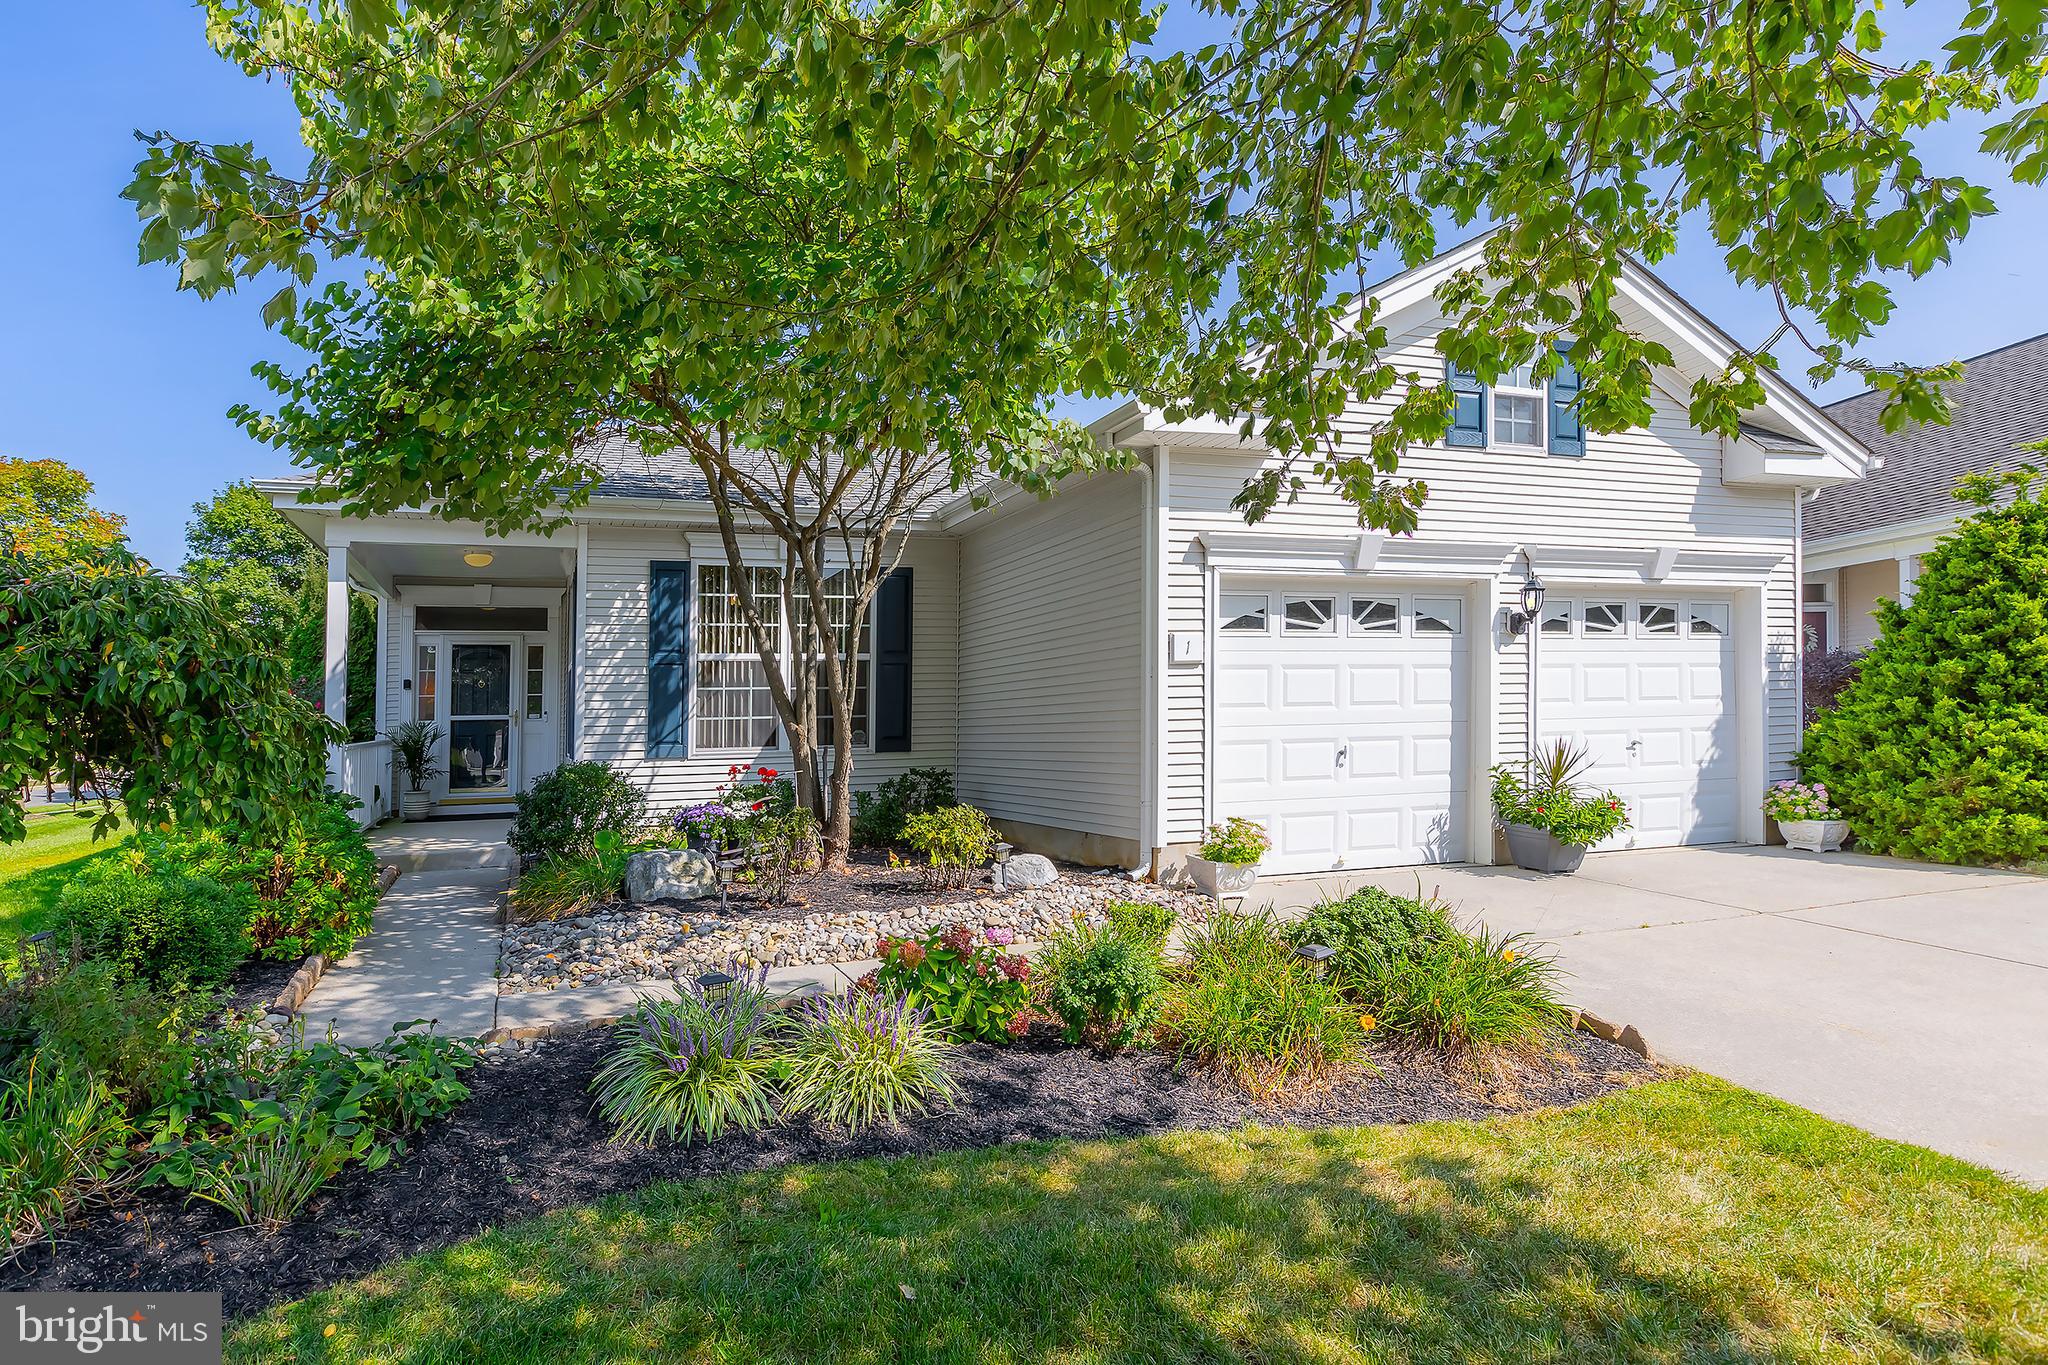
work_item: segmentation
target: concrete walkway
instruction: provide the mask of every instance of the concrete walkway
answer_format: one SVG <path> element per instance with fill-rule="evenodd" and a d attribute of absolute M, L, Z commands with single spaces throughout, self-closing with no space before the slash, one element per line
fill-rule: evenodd
<path fill-rule="evenodd" d="M 1466 917 L 1550 941 L 1570 976 L 1569 999 L 1618 1023 L 1635 1023 L 1660 1054 L 1886 1136 L 1930 1147 L 2048 1185 L 2048 879 L 2008 872 L 1935 866 L 1853 854 L 1810 855 L 1779 848 L 1722 847 L 1592 855 L 1574 877 L 1547 877 L 1508 868 L 1454 866 L 1260 882 L 1249 900 L 1288 910 L 1367 882 L 1408 895 L 1436 889 Z"/>
<path fill-rule="evenodd" d="M 357 1045 L 381 1042 L 393 1024 L 413 1019 L 432 1019 L 445 1036 L 477 1036 L 489 1031 L 496 1021 L 500 902 L 511 881 L 514 864 L 504 818 L 387 825 L 370 836 L 379 862 L 399 865 L 400 876 L 378 906 L 371 932 L 321 978 L 303 1008 L 308 1037 L 323 1036 L 331 1026 L 338 1041 Z"/>

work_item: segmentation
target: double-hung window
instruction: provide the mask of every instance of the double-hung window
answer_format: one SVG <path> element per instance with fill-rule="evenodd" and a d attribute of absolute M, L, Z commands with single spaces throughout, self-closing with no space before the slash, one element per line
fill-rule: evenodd
<path fill-rule="evenodd" d="M 1492 389 L 1494 443 L 1498 445 L 1541 449 L 1544 443 L 1544 411 L 1547 399 L 1544 381 L 1533 376 L 1531 364 L 1525 364 L 1502 374 Z"/>
<path fill-rule="evenodd" d="M 694 660 L 693 747 L 706 750 L 755 750 L 777 746 L 782 740 L 772 694 L 731 570 L 726 565 L 708 564 L 699 567 L 693 632 Z M 831 574 L 824 585 L 831 636 L 823 639 L 811 623 L 807 597 L 799 590 L 786 599 L 780 570 L 756 566 L 748 570 L 753 594 L 778 665 L 786 667 L 800 646 L 816 654 L 826 648 L 838 648 L 855 609 L 855 582 L 844 569 Z M 852 743 L 863 746 L 869 742 L 870 687 L 873 663 L 871 609 L 854 642 Z M 820 740 L 828 746 L 835 742 L 828 693 L 820 671 L 816 699 Z"/>

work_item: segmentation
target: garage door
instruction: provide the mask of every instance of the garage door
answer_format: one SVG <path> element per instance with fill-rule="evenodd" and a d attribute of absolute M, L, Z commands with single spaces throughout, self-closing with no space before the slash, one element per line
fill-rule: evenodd
<path fill-rule="evenodd" d="M 1274 841 L 1263 870 L 1293 872 L 1459 860 L 1465 856 L 1467 633 L 1463 599 L 1451 592 L 1338 591 L 1273 584 L 1223 591 L 1219 599 L 1216 804 L 1220 817 L 1243 815 L 1264 823 Z"/>
<path fill-rule="evenodd" d="M 1630 811 L 1632 828 L 1601 847 L 1619 848 L 1731 842 L 1739 837 L 1739 760 L 1733 697 L 1734 657 L 1729 599 L 1659 596 L 1588 595 L 1545 603 L 1539 645 L 1538 729 L 1542 744 L 1563 736 L 1587 747 L 1593 763 L 1584 780 L 1622 795 Z"/>

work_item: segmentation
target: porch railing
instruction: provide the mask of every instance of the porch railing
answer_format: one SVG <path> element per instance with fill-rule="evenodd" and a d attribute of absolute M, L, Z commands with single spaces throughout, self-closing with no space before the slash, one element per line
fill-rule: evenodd
<path fill-rule="evenodd" d="M 395 799 L 395 773 L 393 747 L 388 737 L 378 737 L 370 740 L 337 746 L 330 750 L 330 771 L 334 786 L 362 803 L 352 814 L 358 823 L 367 829 L 393 812 Z"/>

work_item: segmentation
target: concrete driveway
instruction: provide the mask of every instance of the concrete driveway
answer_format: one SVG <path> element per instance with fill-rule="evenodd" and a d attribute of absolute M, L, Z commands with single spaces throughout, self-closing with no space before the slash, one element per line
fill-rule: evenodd
<path fill-rule="evenodd" d="M 1811 855 L 1778 848 L 1721 847 L 1592 855 L 1575 877 L 1547 877 L 1510 868 L 1441 867 L 1337 877 L 1279 879 L 1256 887 L 1250 900 L 1292 907 L 1367 881 L 1407 894 L 1436 888 L 1462 912 L 1502 931 L 1528 932 L 1555 945 L 1574 1003 L 1617 1023 L 1634 1023 L 1660 1055 L 1796 1103 L 1883 1136 L 1925 1145 L 2048 1186 L 2048 879 L 2016 873 L 1942 867 L 1852 854 Z"/>

